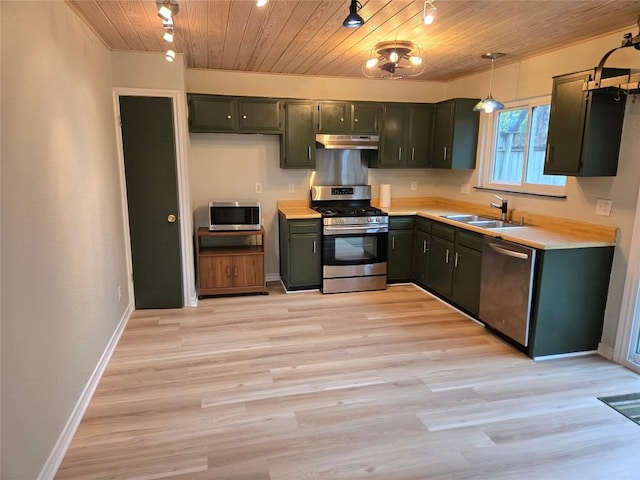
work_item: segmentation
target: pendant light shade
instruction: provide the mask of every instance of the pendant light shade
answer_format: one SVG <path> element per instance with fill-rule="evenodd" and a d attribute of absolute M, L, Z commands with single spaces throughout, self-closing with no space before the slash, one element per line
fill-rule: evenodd
<path fill-rule="evenodd" d="M 493 98 L 491 93 L 492 89 L 493 74 L 493 70 L 494 60 L 503 56 L 505 56 L 505 53 L 489 53 L 481 55 L 483 59 L 490 59 L 491 61 L 490 86 L 489 91 L 489 95 L 484 99 L 479 102 L 474 106 L 473 111 L 483 111 L 486 113 L 492 113 L 493 111 L 500 110 L 504 109 L 505 107 L 503 103 Z"/>
<path fill-rule="evenodd" d="M 362 26 L 365 22 L 363 18 L 356 12 L 363 7 L 357 0 L 351 0 L 349 14 L 343 22 L 343 27 L 352 28 L 356 28 Z"/>

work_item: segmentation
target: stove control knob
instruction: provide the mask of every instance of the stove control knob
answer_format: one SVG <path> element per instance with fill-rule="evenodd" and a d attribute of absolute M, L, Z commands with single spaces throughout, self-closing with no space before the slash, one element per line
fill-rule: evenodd
<path fill-rule="evenodd" d="M 371 223 L 372 222 L 375 220 L 374 218 L 370 217 L 368 217 L 367 222 Z"/>
<path fill-rule="evenodd" d="M 340 221 L 342 223 L 346 223 L 346 219 L 345 218 L 341 218 Z"/>

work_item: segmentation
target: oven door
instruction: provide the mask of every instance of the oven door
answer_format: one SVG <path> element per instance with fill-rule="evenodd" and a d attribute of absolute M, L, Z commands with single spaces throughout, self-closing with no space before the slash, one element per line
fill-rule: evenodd
<path fill-rule="evenodd" d="M 322 286 L 323 293 L 335 293 L 385 289 L 387 278 L 387 253 L 388 231 L 377 231 L 377 229 L 344 229 L 339 233 L 327 233 L 325 227 L 322 239 L 322 269 L 323 273 Z"/>

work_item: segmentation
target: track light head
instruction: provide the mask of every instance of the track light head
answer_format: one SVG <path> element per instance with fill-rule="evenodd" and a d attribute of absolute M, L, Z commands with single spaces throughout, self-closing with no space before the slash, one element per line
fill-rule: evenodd
<path fill-rule="evenodd" d="M 365 22 L 363 18 L 356 12 L 363 7 L 357 0 L 351 0 L 350 7 L 350 12 L 343 22 L 343 27 L 352 28 L 356 28 L 362 26 Z"/>

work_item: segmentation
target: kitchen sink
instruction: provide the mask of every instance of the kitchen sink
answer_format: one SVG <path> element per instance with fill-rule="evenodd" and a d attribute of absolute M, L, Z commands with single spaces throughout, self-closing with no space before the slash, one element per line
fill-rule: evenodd
<path fill-rule="evenodd" d="M 523 225 L 510 223 L 505 221 L 497 220 L 479 220 L 477 221 L 468 221 L 463 223 L 475 226 L 488 229 L 497 228 L 519 227 Z"/>
<path fill-rule="evenodd" d="M 443 215 L 442 217 L 448 219 L 465 223 L 468 223 L 478 221 L 489 221 L 494 220 L 489 217 L 479 216 L 481 215 L 461 214 L 455 214 L 453 215 Z"/>

